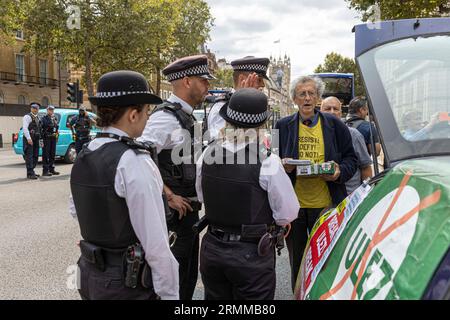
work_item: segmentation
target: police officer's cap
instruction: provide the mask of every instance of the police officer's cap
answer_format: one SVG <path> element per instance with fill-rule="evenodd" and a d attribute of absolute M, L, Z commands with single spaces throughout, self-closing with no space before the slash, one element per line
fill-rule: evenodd
<path fill-rule="evenodd" d="M 209 72 L 208 63 L 208 59 L 206 55 L 196 55 L 192 56 L 184 57 L 173 62 L 163 69 L 163 73 L 166 77 L 169 82 L 184 78 L 185 77 L 196 76 L 204 78 L 210 80 L 217 79 Z"/>
<path fill-rule="evenodd" d="M 49 110 L 53 110 L 56 108 L 52 105 L 48 105 L 47 108 Z"/>
<path fill-rule="evenodd" d="M 267 73 L 266 75 L 270 61 L 268 58 L 259 58 L 250 56 L 238 59 L 231 62 L 231 66 L 232 66 L 234 71 L 254 72 L 266 79 L 269 80 Z"/>
<path fill-rule="evenodd" d="M 107 73 L 101 76 L 97 84 L 97 92 L 95 96 L 89 97 L 89 101 L 96 106 L 121 107 L 144 104 L 161 104 L 162 100 L 151 92 L 146 78 L 141 74 L 137 72 L 125 70 L 120 71 L 115 71 Z"/>
<path fill-rule="evenodd" d="M 30 107 L 34 109 L 40 109 L 41 105 L 40 104 L 36 102 L 32 102 L 31 104 L 30 102 Z"/>
<path fill-rule="evenodd" d="M 237 91 L 232 95 L 230 100 L 220 109 L 220 115 L 228 122 L 238 127 L 247 128 L 255 128 L 260 126 L 265 123 L 269 115 L 267 96 L 259 90 L 252 88 L 245 88 Z"/>

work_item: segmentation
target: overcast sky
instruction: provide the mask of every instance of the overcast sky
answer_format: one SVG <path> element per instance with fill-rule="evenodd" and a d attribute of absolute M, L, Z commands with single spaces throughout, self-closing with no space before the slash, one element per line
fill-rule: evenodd
<path fill-rule="evenodd" d="M 292 77 L 310 73 L 323 61 L 326 54 L 332 51 L 354 58 L 354 35 L 351 31 L 354 25 L 361 23 L 356 12 L 347 8 L 347 3 L 343 0 L 206 0 L 215 19 L 211 35 L 211 40 L 206 46 L 215 53 L 217 59 L 226 58 L 228 62 L 234 59 L 250 55 L 269 57 L 271 54 L 277 56 L 287 54 L 291 57 L 292 71 Z M 276 40 L 280 40 L 280 44 L 274 44 Z"/>

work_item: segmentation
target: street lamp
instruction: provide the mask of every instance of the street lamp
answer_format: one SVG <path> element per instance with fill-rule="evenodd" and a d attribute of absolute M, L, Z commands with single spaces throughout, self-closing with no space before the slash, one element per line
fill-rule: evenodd
<path fill-rule="evenodd" d="M 58 106 L 61 107 L 61 103 L 62 99 L 61 94 L 61 65 L 62 57 L 60 53 L 58 51 L 56 54 L 56 58 L 58 65 L 58 76 L 59 98 L 59 102 Z"/>

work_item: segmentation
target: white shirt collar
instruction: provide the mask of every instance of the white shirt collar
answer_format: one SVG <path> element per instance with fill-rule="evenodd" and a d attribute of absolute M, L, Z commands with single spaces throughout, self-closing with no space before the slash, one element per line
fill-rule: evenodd
<path fill-rule="evenodd" d="M 182 110 L 188 114 L 191 115 L 193 111 L 193 108 L 186 102 L 172 93 L 168 99 L 166 100 L 173 103 L 178 103 L 182 106 Z"/>
<path fill-rule="evenodd" d="M 110 133 L 115 134 L 119 136 L 124 136 L 129 137 L 129 135 L 125 132 L 117 128 L 110 126 L 111 127 L 106 127 L 102 129 L 102 133 Z"/>

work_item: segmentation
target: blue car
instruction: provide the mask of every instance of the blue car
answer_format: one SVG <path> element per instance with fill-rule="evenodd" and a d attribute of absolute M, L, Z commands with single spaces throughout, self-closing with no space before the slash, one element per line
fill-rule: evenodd
<path fill-rule="evenodd" d="M 76 158 L 75 143 L 73 139 L 71 131 L 67 124 L 69 123 L 72 118 L 79 114 L 77 109 L 55 108 L 54 114 L 59 121 L 59 137 L 57 142 L 56 151 L 56 158 L 61 158 L 67 163 L 73 163 Z M 13 146 L 15 153 L 23 156 L 23 130 L 21 127 L 19 131 L 14 138 L 14 142 Z M 100 129 L 93 127 L 90 134 L 92 138 Z M 41 119 L 47 112 L 45 109 L 39 111 L 38 115 Z M 96 115 L 88 111 L 88 116 L 95 119 Z M 40 149 L 39 154 L 41 157 L 42 153 L 42 149 Z"/>

